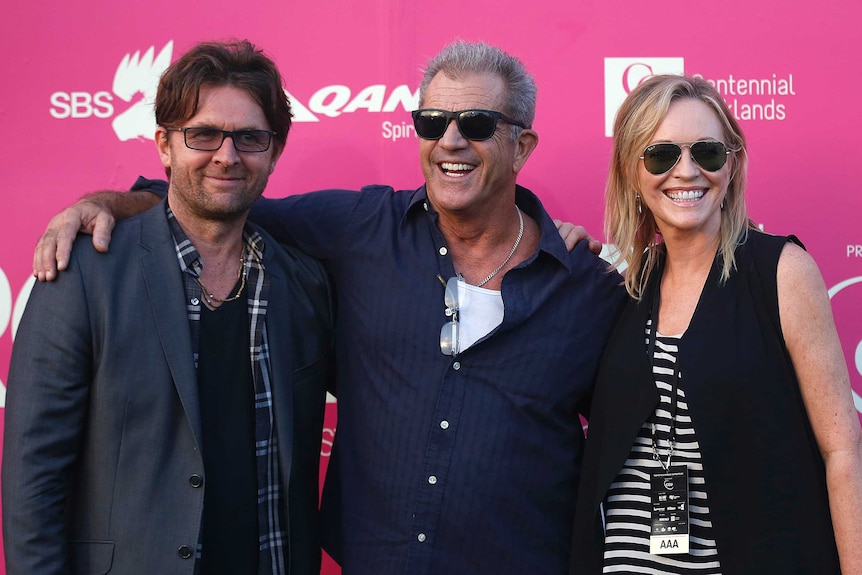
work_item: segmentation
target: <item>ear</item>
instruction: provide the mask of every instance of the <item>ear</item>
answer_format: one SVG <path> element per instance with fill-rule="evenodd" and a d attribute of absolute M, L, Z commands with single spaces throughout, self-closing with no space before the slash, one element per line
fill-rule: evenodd
<path fill-rule="evenodd" d="M 171 165 L 171 148 L 168 140 L 169 132 L 160 126 L 156 130 L 154 138 L 156 147 L 164 167 L 168 169 Z"/>
<path fill-rule="evenodd" d="M 515 144 L 513 168 L 513 173 L 518 173 L 523 167 L 531 154 L 538 144 L 538 133 L 531 129 L 522 129 Z"/>

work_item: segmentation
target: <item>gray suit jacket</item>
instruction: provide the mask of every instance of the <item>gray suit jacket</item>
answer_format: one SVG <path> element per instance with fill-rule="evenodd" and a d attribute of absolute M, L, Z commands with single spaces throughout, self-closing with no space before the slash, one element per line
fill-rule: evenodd
<path fill-rule="evenodd" d="M 94 252 L 88 238 L 78 238 L 68 269 L 54 282 L 35 285 L 15 340 L 8 384 L 2 478 L 4 540 L 8 575 L 69 573 L 167 575 L 193 573 L 194 559 L 183 558 L 185 548 L 196 549 L 206 483 L 201 454 L 201 429 L 196 378 L 181 274 L 162 204 L 117 226 L 108 255 Z M 325 396 L 333 375 L 332 296 L 325 272 L 314 259 L 283 248 L 266 235 L 264 264 L 272 287 L 266 323 L 272 360 L 274 410 L 287 503 L 291 574 L 319 573 L 320 558 L 317 529 L 319 455 Z"/>

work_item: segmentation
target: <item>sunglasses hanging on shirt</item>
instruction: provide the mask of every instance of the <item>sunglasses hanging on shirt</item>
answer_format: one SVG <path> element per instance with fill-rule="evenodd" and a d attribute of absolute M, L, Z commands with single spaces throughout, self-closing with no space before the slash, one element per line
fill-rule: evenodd
<path fill-rule="evenodd" d="M 444 300 L 446 316 L 452 319 L 441 327 L 440 344 L 441 351 L 444 355 L 455 356 L 459 353 L 460 343 L 459 339 L 460 331 L 459 327 L 458 314 L 460 306 L 459 297 L 458 277 L 453 275 L 445 284 Z"/>

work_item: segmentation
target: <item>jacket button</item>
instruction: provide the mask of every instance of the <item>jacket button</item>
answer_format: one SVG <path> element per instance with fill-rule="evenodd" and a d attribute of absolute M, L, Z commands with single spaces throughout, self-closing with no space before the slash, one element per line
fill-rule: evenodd
<path fill-rule="evenodd" d="M 190 485 L 194 488 L 198 488 L 202 486 L 203 484 L 203 479 L 200 475 L 196 474 L 194 474 L 190 476 L 189 481 Z"/>
<path fill-rule="evenodd" d="M 179 547 L 178 552 L 179 556 L 183 559 L 188 559 L 192 557 L 192 551 L 190 547 L 184 545 L 184 546 Z"/>

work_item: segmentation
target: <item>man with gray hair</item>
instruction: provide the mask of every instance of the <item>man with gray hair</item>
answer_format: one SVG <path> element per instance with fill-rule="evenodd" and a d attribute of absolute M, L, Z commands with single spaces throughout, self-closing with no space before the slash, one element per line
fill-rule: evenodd
<path fill-rule="evenodd" d="M 582 241 L 569 251 L 537 197 L 515 181 L 539 141 L 534 125 L 536 85 L 519 60 L 485 43 L 454 42 L 429 62 L 420 90 L 420 108 L 413 113 L 425 183 L 416 190 L 395 192 L 391 187 L 371 186 L 357 192 L 332 190 L 257 202 L 250 217 L 280 241 L 296 246 L 324 262 L 337 288 L 338 427 L 323 497 L 324 546 L 342 566 L 344 575 L 567 573 L 570 555 L 571 533 L 584 436 L 578 415 L 587 413 L 599 357 L 624 296 L 619 279 Z M 37 249 L 36 268 L 42 275 L 64 257 L 59 229 L 95 219 L 102 205 L 133 194 L 103 194 L 85 199 L 56 219 Z"/>

